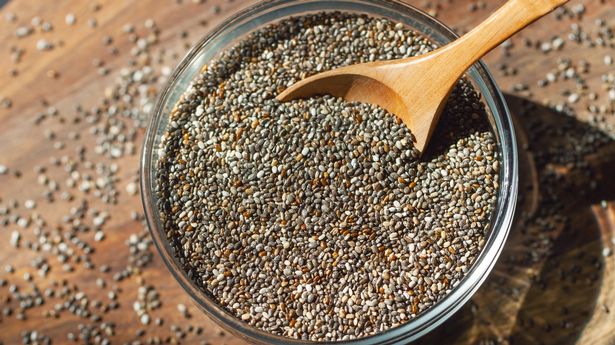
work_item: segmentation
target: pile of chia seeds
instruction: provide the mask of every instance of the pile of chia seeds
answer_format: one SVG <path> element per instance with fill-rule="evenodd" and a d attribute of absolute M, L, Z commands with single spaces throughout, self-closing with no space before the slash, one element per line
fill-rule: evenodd
<path fill-rule="evenodd" d="M 412 142 L 412 135 L 402 122 L 389 113 L 369 104 L 351 103 L 329 96 L 279 103 L 274 96 L 293 83 L 315 73 L 355 63 L 401 58 L 423 54 L 435 48 L 427 39 L 401 25 L 385 20 L 350 14 L 322 13 L 289 19 L 254 32 L 203 69 L 172 112 L 160 146 L 156 178 L 158 206 L 166 235 L 184 269 L 199 287 L 237 318 L 262 330 L 287 337 L 318 341 L 339 341 L 373 335 L 409 321 L 441 300 L 462 280 L 483 247 L 497 199 L 499 165 L 496 141 L 478 94 L 467 81 L 461 80 L 452 94 L 427 152 L 421 157 Z"/>

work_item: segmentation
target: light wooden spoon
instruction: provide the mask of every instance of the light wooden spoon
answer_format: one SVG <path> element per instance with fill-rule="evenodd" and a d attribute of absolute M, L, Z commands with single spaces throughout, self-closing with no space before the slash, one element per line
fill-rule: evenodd
<path fill-rule="evenodd" d="M 296 83 L 277 96 L 278 101 L 285 101 L 317 95 L 328 94 L 343 98 L 352 102 L 359 101 L 378 105 L 399 117 L 411 131 L 415 138 L 415 146 L 420 152 L 424 151 L 446 102 L 448 96 L 463 73 L 484 55 L 504 41 L 531 23 L 568 1 L 569 0 L 510 0 L 486 20 L 464 36 L 434 51 L 417 57 L 352 65 L 317 74 Z"/>

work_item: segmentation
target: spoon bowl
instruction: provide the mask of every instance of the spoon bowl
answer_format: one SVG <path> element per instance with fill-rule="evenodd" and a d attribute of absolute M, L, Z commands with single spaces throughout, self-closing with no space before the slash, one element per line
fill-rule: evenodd
<path fill-rule="evenodd" d="M 393 63 L 385 62 L 376 62 L 344 67 L 318 74 L 300 81 L 284 91 L 278 96 L 278 100 L 285 101 L 300 98 L 304 98 L 318 94 L 327 94 L 342 98 L 351 102 L 362 102 L 377 105 L 400 118 L 411 131 L 415 145 L 419 151 L 423 152 L 433 128 L 424 128 L 436 123 L 433 118 L 440 115 L 445 105 L 441 100 L 446 99 L 453 88 L 457 79 L 434 73 L 435 80 L 426 80 L 431 74 L 424 71 L 424 61 L 434 58 L 430 53 L 413 58 L 397 60 Z"/>

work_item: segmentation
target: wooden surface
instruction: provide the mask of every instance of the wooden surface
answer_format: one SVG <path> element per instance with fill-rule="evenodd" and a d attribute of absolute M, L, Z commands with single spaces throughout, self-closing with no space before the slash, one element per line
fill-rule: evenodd
<path fill-rule="evenodd" d="M 112 280 L 113 275 L 127 267 L 130 254 L 125 240 L 144 229 L 138 221 L 131 220 L 130 211 L 141 211 L 140 199 L 125 192 L 125 186 L 136 177 L 138 155 L 118 158 L 118 204 L 109 205 L 64 185 L 65 171 L 49 164 L 50 157 L 75 156 L 74 144 L 85 145 L 87 160 L 112 162 L 94 153 L 95 139 L 87 122 L 72 123 L 77 102 L 87 109 L 97 105 L 122 68 L 128 65 L 132 43 L 121 33 L 123 24 L 133 23 L 139 32 L 148 18 L 153 18 L 161 31 L 156 50 L 165 49 L 168 67 L 173 67 L 188 46 L 231 13 L 246 6 L 247 2 L 207 0 L 203 5 L 190 1 L 97 1 L 101 8 L 95 11 L 94 1 L 55 1 L 13 0 L 0 11 L 0 97 L 12 100 L 11 108 L 0 107 L 0 164 L 9 167 L 9 173 L 0 176 L 0 207 L 15 199 L 21 206 L 11 213 L 23 216 L 39 213 L 47 220 L 46 230 L 63 224 L 63 217 L 85 198 L 91 208 L 108 211 L 111 217 L 104 227 L 105 240 L 95 243 L 95 252 L 90 256 L 95 266 L 110 265 L 110 274 L 75 266 L 75 272 L 63 272 L 57 256 L 28 250 L 23 244 L 35 238 L 33 225 L 21 230 L 16 224 L 0 225 L 0 263 L 13 265 L 15 273 L 0 272 L 0 277 L 26 292 L 31 288 L 22 276 L 29 271 L 40 290 L 64 279 L 77 286 L 92 300 L 109 301 L 107 295 L 113 284 L 120 288 L 118 309 L 102 315 L 104 322 L 115 322 L 115 334 L 110 338 L 115 345 L 159 335 L 163 340 L 176 335 L 171 325 L 204 327 L 204 334 L 187 336 L 182 343 L 242 344 L 241 340 L 220 330 L 213 322 L 198 312 L 155 254 L 153 263 L 120 283 Z M 602 63 L 605 54 L 615 55 L 613 47 L 590 48 L 568 41 L 561 51 L 546 53 L 524 46 L 524 37 L 536 44 L 559 35 L 566 39 L 573 21 L 566 16 L 558 21 L 552 14 L 511 40 L 512 49 L 498 48 L 486 58 L 514 113 L 520 142 L 521 182 L 518 216 L 501 259 L 483 287 L 459 313 L 421 342 L 439 344 L 509 343 L 524 344 L 615 344 L 615 260 L 602 255 L 604 247 L 611 247 L 615 220 L 615 187 L 612 176 L 615 171 L 615 144 L 596 127 L 612 127 L 612 114 L 605 124 L 592 125 L 586 96 L 572 107 L 571 118 L 544 105 L 561 103 L 570 97 L 563 91 L 575 88 L 572 79 L 539 89 L 536 84 L 549 71 L 557 68 L 558 58 L 569 57 L 575 66 L 585 59 L 592 67 L 583 76 L 588 87 L 600 94 L 596 104 L 608 104 L 606 90 L 601 87 L 602 75 L 614 69 Z M 35 330 L 52 338 L 55 344 L 65 344 L 68 332 L 79 333 L 78 324 L 99 325 L 66 312 L 56 319 L 43 316 L 62 298 L 47 298 L 44 305 L 26 311 L 26 321 L 12 316 L 0 316 L 0 340 L 7 344 L 21 343 L 21 332 Z M 429 11 L 462 32 L 484 19 L 504 1 L 489 1 L 485 8 L 470 12 L 471 0 L 422 1 L 410 2 Z M 160 294 L 163 306 L 151 313 L 152 318 L 164 317 L 164 325 L 142 327 L 132 306 L 140 284 L 153 285 Z M 612 0 L 572 1 L 568 7 L 586 4 L 581 26 L 593 38 L 597 37 L 596 19 L 604 19 L 612 29 L 615 25 L 615 6 Z M 35 166 L 48 166 L 47 176 L 58 179 L 61 191 L 74 190 L 75 200 L 49 203 L 42 197 Z M 587 152 L 584 167 L 576 168 L 559 159 L 563 150 L 573 152 L 587 143 L 588 133 L 605 142 L 597 152 Z M 54 31 L 17 39 L 15 29 L 37 16 L 54 24 Z M 43 280 L 31 266 L 31 261 L 39 255 L 47 258 L 52 271 Z M 47 111 L 51 104 L 60 114 L 38 126 L 32 124 L 38 113 Z M 45 139 L 45 130 L 53 130 L 67 145 L 62 149 L 54 148 L 53 142 Z M 58 44 L 52 51 L 38 51 L 35 44 L 42 36 Z M 17 301 L 7 301 L 8 285 L 0 288 L 0 306 L 17 308 Z M 14 229 L 22 233 L 22 249 L 15 249 L 8 243 Z M 102 59 L 111 72 L 103 77 L 92 64 L 94 58 Z M 19 64 L 10 61 L 13 46 L 26 50 Z M 192 318 L 186 319 L 176 309 L 179 302 L 188 305 Z M 114 56 L 102 42 L 108 34 L 119 53 Z M 71 27 L 64 23 L 66 13 L 74 13 L 78 21 Z M 23 202 L 29 198 L 38 202 L 35 210 L 24 209 Z M 79 235 L 85 242 L 94 243 L 92 230 Z M 8 11 L 18 16 L 15 24 L 3 20 Z M 139 128 L 135 141 L 139 149 L 144 130 Z M 100 289 L 94 281 L 101 276 L 108 286 Z M 89 18 L 97 18 L 97 28 L 88 27 Z M 147 331 L 140 339 L 135 333 L 140 329 Z M 10 75 L 13 68 L 17 68 L 18 76 Z M 220 15 L 212 8 L 220 4 Z M 519 84 L 531 85 L 527 92 Z M 70 140 L 76 133 L 80 134 L 79 140 Z"/>

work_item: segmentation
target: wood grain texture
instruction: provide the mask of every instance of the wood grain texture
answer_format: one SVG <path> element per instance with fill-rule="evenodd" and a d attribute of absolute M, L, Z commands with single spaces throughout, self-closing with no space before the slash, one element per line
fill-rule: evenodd
<path fill-rule="evenodd" d="M 609 141 L 598 152 L 587 155 L 585 168 L 579 169 L 548 159 L 555 150 L 583 145 L 579 131 L 605 139 L 598 126 L 612 126 L 612 117 L 606 124 L 596 125 L 586 107 L 591 103 L 608 104 L 600 78 L 613 69 L 602 63 L 603 55 L 613 54 L 613 48 L 593 48 L 567 41 L 562 50 L 543 53 L 538 49 L 524 47 L 524 39 L 530 39 L 533 46 L 552 39 L 556 34 L 566 39 L 572 23 L 579 22 L 592 38 L 597 37 L 596 18 L 615 26 L 615 9 L 612 0 L 573 1 L 567 7 L 585 4 L 585 15 L 579 20 L 557 19 L 552 14 L 511 39 L 512 49 L 496 49 L 485 58 L 507 98 L 516 122 L 520 144 L 521 181 L 518 217 L 502 257 L 488 280 L 474 297 L 459 313 L 421 342 L 437 344 L 513 343 L 518 344 L 614 344 L 615 339 L 615 263 L 613 256 L 602 257 L 603 248 L 611 247 L 615 222 L 615 206 L 605 200 L 615 200 L 615 144 Z M 15 214 L 33 213 L 22 206 L 26 199 L 37 200 L 38 206 L 34 212 L 44 215 L 50 228 L 62 223 L 62 219 L 80 199 L 47 203 L 40 194 L 35 166 L 49 165 L 49 158 L 74 153 L 67 136 L 72 132 L 83 133 L 80 143 L 91 149 L 95 146 L 87 123 L 72 124 L 74 104 L 81 103 L 86 109 L 95 105 L 129 60 L 131 44 L 121 32 L 123 24 L 134 23 L 139 31 L 146 19 L 153 18 L 161 30 L 158 48 L 171 52 L 168 63 L 171 68 L 185 52 L 185 46 L 193 43 L 228 15 L 247 6 L 249 2 L 209 0 L 203 3 L 149 0 L 135 1 L 114 0 L 98 2 L 101 10 L 92 11 L 93 1 L 64 0 L 59 1 L 13 0 L 0 11 L 3 18 L 8 12 L 18 15 L 15 24 L 0 18 L 0 95 L 13 101 L 10 109 L 0 108 L 0 163 L 9 167 L 9 174 L 0 175 L 0 205 L 6 205 L 12 198 L 21 203 Z M 120 344 L 137 339 L 136 330 L 146 329 L 145 340 L 149 336 L 172 337 L 171 325 L 204 327 L 203 336 L 189 335 L 182 343 L 192 344 L 205 339 L 214 344 L 243 344 L 242 340 L 224 332 L 193 306 L 156 254 L 153 264 L 137 275 L 115 284 L 122 290 L 119 309 L 104 315 L 104 320 L 116 324 L 113 344 Z M 52 269 L 47 279 L 39 278 L 29 263 L 39 254 L 23 248 L 18 250 L 8 244 L 14 225 L 0 226 L 0 264 L 14 266 L 15 273 L 0 272 L 0 277 L 26 291 L 30 288 L 21 276 L 30 271 L 40 289 L 63 279 L 76 284 L 92 299 L 107 301 L 113 274 L 124 268 L 130 254 L 125 243 L 130 234 L 142 231 L 142 225 L 130 219 L 131 210 L 141 211 L 140 199 L 124 192 L 125 185 L 134 178 L 138 165 L 137 154 L 119 159 L 118 205 L 107 205 L 87 196 L 91 208 L 109 211 L 111 218 L 105 226 L 106 237 L 91 256 L 95 265 L 109 264 L 112 273 L 103 275 L 109 286 L 105 289 L 98 288 L 94 280 L 102 274 L 77 266 L 73 273 L 64 273 L 55 257 L 48 259 Z M 51 298 L 42 306 L 27 311 L 27 320 L 21 321 L 12 316 L 0 316 L 0 340 L 7 344 L 21 343 L 21 331 L 36 330 L 51 337 L 55 344 L 65 344 L 68 331 L 78 333 L 77 324 L 90 322 L 67 313 L 58 319 L 46 318 L 41 314 L 62 299 Z M 589 90 L 600 90 L 600 98 L 592 103 L 585 96 L 571 108 L 572 118 L 543 105 L 560 103 L 569 97 L 562 90 L 575 90 L 574 80 L 567 80 L 539 89 L 534 85 L 550 71 L 558 68 L 558 58 L 569 57 L 574 65 L 587 60 L 592 66 L 583 76 Z M 416 0 L 410 2 L 435 14 L 444 22 L 463 32 L 482 21 L 504 1 L 490 1 L 477 11 L 469 12 L 470 0 L 446 0 L 434 2 Z M 143 327 L 131 306 L 137 295 L 138 279 L 155 286 L 161 295 L 163 306 L 152 313 L 152 318 L 165 317 L 164 325 Z M 28 23 L 35 15 L 54 24 L 53 33 L 40 33 L 19 39 L 15 35 L 16 26 Z M 42 126 L 32 125 L 36 114 L 47 109 L 43 102 L 55 106 L 66 123 L 48 121 Z M 44 136 L 45 130 L 52 130 L 68 144 L 59 151 Z M 92 63 L 93 58 L 103 59 L 112 73 L 101 77 Z M 38 51 L 35 44 L 42 36 L 59 46 L 50 51 Z M 10 58 L 12 46 L 25 49 L 22 61 L 15 65 Z M 101 42 L 109 34 L 120 54 L 113 56 Z M 186 319 L 176 310 L 178 302 L 188 305 L 193 317 Z M 15 300 L 5 303 L 9 288 L 1 287 L 0 304 L 16 306 Z M 73 12 L 78 19 L 74 26 L 65 25 L 64 16 Z M 49 178 L 66 178 L 61 169 L 49 169 Z M 543 178 L 545 170 L 561 178 L 557 184 Z M 510 92 L 518 84 L 530 84 L 531 91 Z M 35 238 L 30 228 L 22 232 L 22 243 Z M 559 206 L 551 208 L 544 203 L 551 198 L 558 198 Z M 86 25 L 89 18 L 96 18 L 98 25 L 94 30 Z M 93 232 L 81 234 L 86 241 L 93 242 Z M 212 7 L 221 5 L 221 14 L 215 15 Z M 48 77 L 52 69 L 60 75 L 57 79 Z M 139 129 L 136 141 L 141 143 L 144 132 Z M 12 67 L 18 70 L 18 78 L 10 75 Z M 95 161 L 98 157 L 88 150 L 88 158 Z M 17 170 L 23 172 L 20 178 L 12 174 Z M 187 38 L 180 37 L 183 31 L 190 32 Z"/>

